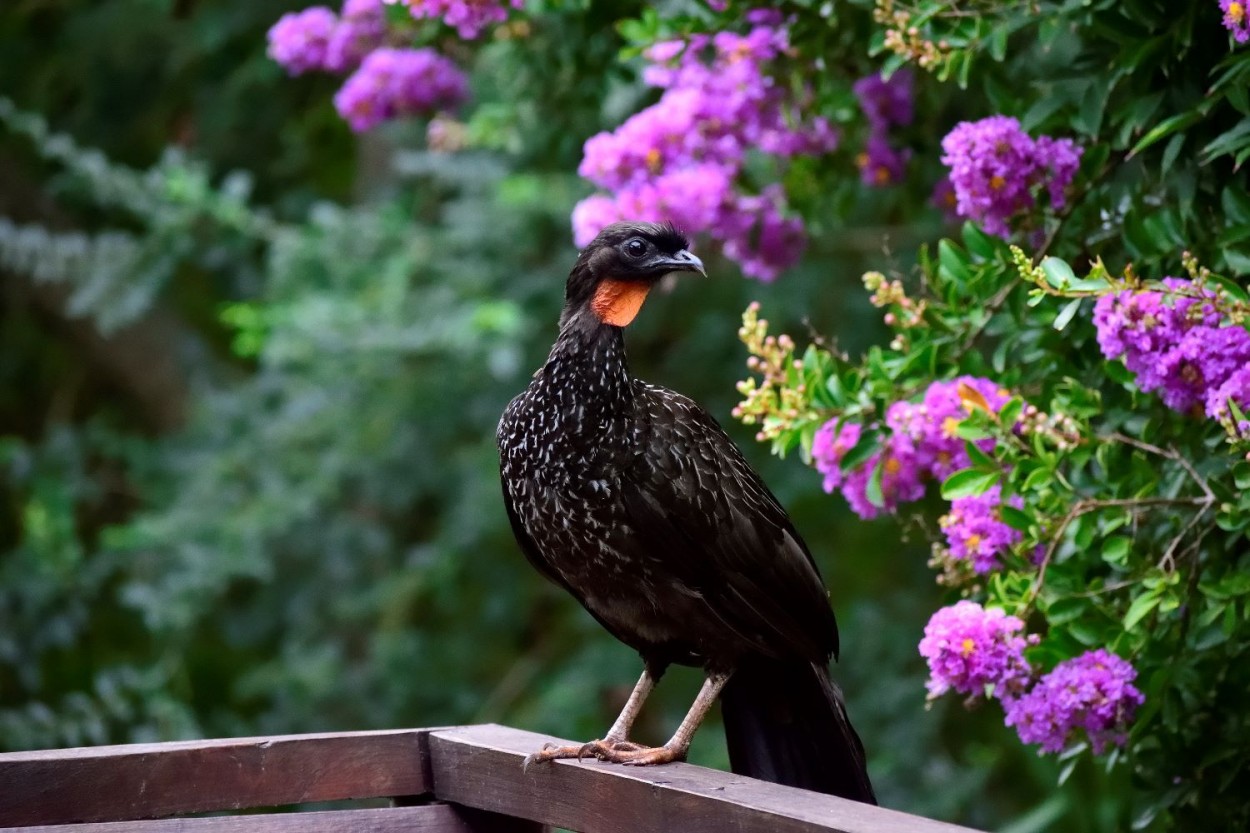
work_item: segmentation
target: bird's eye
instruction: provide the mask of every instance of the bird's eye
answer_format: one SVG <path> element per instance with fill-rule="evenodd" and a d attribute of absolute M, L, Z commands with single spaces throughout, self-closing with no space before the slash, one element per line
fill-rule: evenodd
<path fill-rule="evenodd" d="M 632 257 L 640 257 L 646 253 L 648 247 L 645 241 L 640 238 L 633 238 L 626 242 L 624 249 L 627 254 Z"/>

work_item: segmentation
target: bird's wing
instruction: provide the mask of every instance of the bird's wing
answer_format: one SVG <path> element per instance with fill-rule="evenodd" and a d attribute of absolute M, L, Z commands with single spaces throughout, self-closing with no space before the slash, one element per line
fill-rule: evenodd
<path fill-rule="evenodd" d="M 506 483 L 502 483 L 503 502 L 516 540 L 526 558 L 542 575 L 577 599 L 599 624 L 621 642 L 633 644 L 628 634 L 615 627 L 601 616 L 588 604 L 584 594 L 566 580 L 547 559 L 532 538 L 519 518 Z"/>
<path fill-rule="evenodd" d="M 650 557 L 665 560 L 680 581 L 694 586 L 726 625 L 768 652 L 820 660 L 837 653 L 837 627 L 820 574 L 806 546 L 779 503 L 713 417 L 688 398 L 659 387 L 639 385 L 639 411 L 647 428 L 641 451 L 622 473 L 621 489 L 636 542 Z"/>

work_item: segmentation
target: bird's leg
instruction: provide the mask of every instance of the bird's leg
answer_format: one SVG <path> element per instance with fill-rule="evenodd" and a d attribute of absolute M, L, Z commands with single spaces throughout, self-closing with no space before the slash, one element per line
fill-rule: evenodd
<path fill-rule="evenodd" d="M 590 751 L 600 760 L 633 765 L 650 765 L 685 760 L 692 738 L 730 677 L 730 673 L 711 673 L 705 680 L 697 697 L 679 727 L 667 743 L 660 747 L 648 748 L 629 743 L 630 748 L 596 748 Z"/>
<path fill-rule="evenodd" d="M 582 758 L 588 756 L 600 757 L 614 750 L 635 750 L 644 748 L 628 741 L 628 735 L 645 702 L 666 668 L 647 664 L 618 717 L 604 738 L 581 745 L 564 747 L 548 744 L 541 750 L 528 756 L 522 766 L 528 768 L 532 763 L 548 761 L 560 758 Z"/>

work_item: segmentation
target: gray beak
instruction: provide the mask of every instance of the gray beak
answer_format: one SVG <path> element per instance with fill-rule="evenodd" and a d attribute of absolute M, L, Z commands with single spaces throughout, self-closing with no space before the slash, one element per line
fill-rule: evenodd
<path fill-rule="evenodd" d="M 664 259 L 663 265 L 667 267 L 670 273 L 675 272 L 696 272 L 706 278 L 707 274 L 703 263 L 700 258 L 684 249 Z"/>

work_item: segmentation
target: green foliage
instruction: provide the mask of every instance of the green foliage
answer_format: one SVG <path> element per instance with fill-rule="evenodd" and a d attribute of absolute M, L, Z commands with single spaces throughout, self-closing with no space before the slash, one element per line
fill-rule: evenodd
<path fill-rule="evenodd" d="M 870 347 L 859 361 L 819 343 L 804 351 L 786 336 L 767 337 L 754 308 L 746 311 L 743 335 L 761 379 L 744 381 L 738 413 L 781 453 L 810 445 L 814 431 L 832 417 L 873 426 L 892 402 L 915 398 L 931 381 L 966 374 L 992 378 L 1013 396 L 997 410 L 972 390 L 964 394 L 968 416 L 955 427 L 973 463 L 939 484 L 944 501 L 982 493 L 996 484 L 1023 506 L 1002 505 L 1001 521 L 1023 534 L 1000 568 L 983 577 L 944 558 L 936 512 L 910 518 L 935 545 L 942 581 L 1021 617 L 1044 639 L 1027 654 L 1041 671 L 1092 648 L 1105 647 L 1133 660 L 1146 699 L 1125 752 L 1109 755 L 1109 766 L 1125 757 L 1141 790 L 1131 811 L 1135 827 L 1247 824 L 1241 800 L 1250 778 L 1239 752 L 1250 740 L 1242 713 L 1246 645 L 1246 531 L 1250 526 L 1246 442 L 1217 422 L 1169 411 L 1155 395 L 1138 393 L 1121 363 L 1103 361 L 1090 321 L 1095 297 L 1188 270 L 1234 326 L 1245 323 L 1245 211 L 1245 177 L 1231 175 L 1250 154 L 1244 86 L 1232 81 L 1250 71 L 1250 55 L 1222 48 L 1216 4 L 1104 3 L 978 4 L 974 16 L 944 2 L 892 3 L 876 3 L 881 47 L 957 82 L 976 98 L 960 112 L 1015 115 L 1032 131 L 1079 137 L 1086 150 L 1069 209 L 1050 219 L 1025 252 L 966 224 L 959 237 L 920 248 L 915 271 L 869 272 L 863 280 L 893 331 L 889 347 Z M 862 466 L 881 445 L 879 434 L 867 431 L 840 462 L 843 472 Z M 865 487 L 868 501 L 883 506 L 880 468 Z M 1065 757 L 1064 780 L 1077 762 L 1082 744 Z"/>

